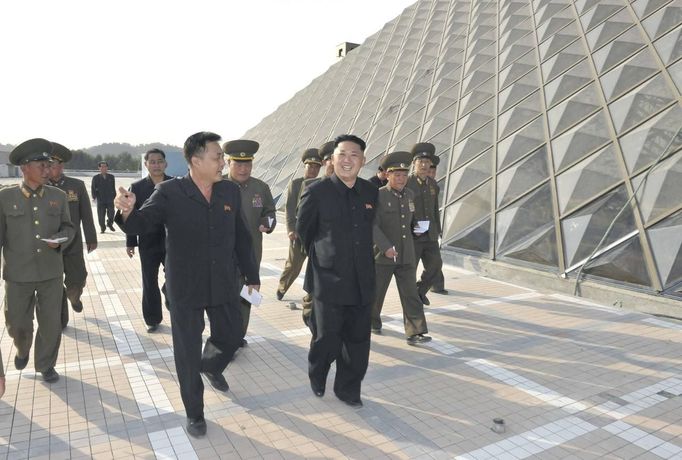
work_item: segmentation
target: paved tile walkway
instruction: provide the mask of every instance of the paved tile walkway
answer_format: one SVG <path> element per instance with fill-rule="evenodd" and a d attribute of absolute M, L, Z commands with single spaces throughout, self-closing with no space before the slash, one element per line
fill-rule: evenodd
<path fill-rule="evenodd" d="M 384 334 L 373 337 L 369 371 L 363 385 L 364 409 L 350 409 L 331 394 L 319 399 L 310 392 L 306 372 L 309 335 L 301 320 L 302 284 L 296 283 L 281 303 L 274 299 L 277 281 L 288 246 L 282 225 L 273 235 L 266 236 L 262 271 L 264 304 L 253 312 L 247 346 L 225 372 L 232 390 L 226 395 L 205 389 L 208 436 L 199 440 L 188 437 L 172 355 L 170 325 L 167 318 L 157 334 L 146 333 L 140 310 L 141 286 L 138 257 L 127 259 L 121 233 L 104 235 L 99 249 L 87 257 L 89 281 L 84 298 L 85 312 L 75 316 L 65 331 L 57 369 L 63 377 L 54 385 L 45 384 L 32 372 L 33 360 L 21 374 L 13 368 L 14 349 L 3 325 L 0 344 L 7 367 L 7 392 L 0 402 L 0 458 L 92 458 L 273 459 L 286 458 L 449 459 L 579 459 L 682 458 L 682 322 L 604 307 L 584 300 L 510 285 L 451 268 L 445 271 L 449 296 L 431 294 L 427 317 L 433 343 L 415 347 L 406 345 L 396 288 L 392 286 L 386 301 Z M 491 431 L 494 417 L 506 421 L 503 434 Z M 288 302 L 297 302 L 297 310 L 290 310 Z"/>

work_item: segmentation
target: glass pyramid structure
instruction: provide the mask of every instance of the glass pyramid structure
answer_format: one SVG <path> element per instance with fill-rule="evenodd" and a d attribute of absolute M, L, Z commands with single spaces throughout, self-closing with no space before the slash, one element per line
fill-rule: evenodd
<path fill-rule="evenodd" d="M 269 183 L 275 196 L 285 190 L 290 179 L 301 174 L 300 153 L 344 133 L 354 133 L 367 141 L 367 164 L 361 172 L 366 178 L 375 172 L 382 155 L 395 150 L 409 150 L 415 142 L 433 142 L 441 159 L 437 177 L 441 188 L 444 249 L 572 276 L 585 264 L 581 272 L 595 281 L 682 297 L 682 0 L 421 0 L 411 6 L 243 135 L 262 143 L 253 174 Z"/>

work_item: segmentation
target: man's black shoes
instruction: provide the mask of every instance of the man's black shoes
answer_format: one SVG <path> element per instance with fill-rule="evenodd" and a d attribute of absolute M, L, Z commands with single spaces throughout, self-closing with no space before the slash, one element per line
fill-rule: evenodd
<path fill-rule="evenodd" d="M 72 301 L 71 304 L 73 311 L 79 313 L 83 311 L 83 305 L 81 300 L 79 299 L 75 300 L 74 298 L 75 301 Z"/>
<path fill-rule="evenodd" d="M 337 397 L 347 405 L 354 408 L 359 408 L 363 407 L 363 403 L 361 399 L 359 398 L 348 398 L 348 399 L 340 397 L 337 394 Z"/>
<path fill-rule="evenodd" d="M 229 386 L 226 380 L 223 375 L 206 371 L 203 371 L 202 374 L 206 377 L 213 388 L 217 390 L 222 392 L 226 392 L 229 390 Z"/>
<path fill-rule="evenodd" d="M 323 385 L 319 385 L 311 381 L 311 388 L 316 397 L 323 397 L 325 393 L 325 386 Z"/>
<path fill-rule="evenodd" d="M 437 290 L 431 289 L 431 292 L 442 295 L 448 295 L 448 293 L 449 293 L 447 289 L 441 289 Z"/>
<path fill-rule="evenodd" d="M 112 232 L 115 232 L 116 231 L 113 225 L 114 224 L 109 224 L 108 227 Z"/>
<path fill-rule="evenodd" d="M 54 368 L 55 367 L 52 367 L 47 370 L 42 372 L 41 372 L 43 380 L 48 383 L 53 383 L 58 381 L 59 379 L 59 375 Z"/>
<path fill-rule="evenodd" d="M 147 332 L 150 333 L 156 332 L 158 330 L 159 324 L 157 323 L 158 324 L 147 325 Z"/>
<path fill-rule="evenodd" d="M 419 296 L 422 303 L 427 306 L 430 305 L 430 301 L 429 300 L 426 296 L 426 294 L 420 293 L 419 292 Z"/>
<path fill-rule="evenodd" d="M 197 417 L 188 417 L 187 422 L 186 429 L 188 434 L 195 438 L 204 436 L 206 434 L 207 428 L 206 422 L 203 416 L 199 416 Z"/>
<path fill-rule="evenodd" d="M 285 293 L 280 291 L 279 288 L 276 293 L 277 300 L 281 301 L 283 298 Z"/>
<path fill-rule="evenodd" d="M 247 340 L 244 337 L 241 341 L 240 348 L 243 348 L 247 346 L 248 344 Z"/>
<path fill-rule="evenodd" d="M 25 358 L 21 358 L 17 355 L 15 355 L 14 362 L 15 368 L 18 370 L 23 370 L 26 366 L 28 362 L 29 359 L 28 354 Z"/>
<path fill-rule="evenodd" d="M 414 345 L 426 343 L 431 341 L 433 339 L 429 336 L 424 334 L 418 334 L 410 336 L 406 339 L 408 344 L 410 345 Z"/>

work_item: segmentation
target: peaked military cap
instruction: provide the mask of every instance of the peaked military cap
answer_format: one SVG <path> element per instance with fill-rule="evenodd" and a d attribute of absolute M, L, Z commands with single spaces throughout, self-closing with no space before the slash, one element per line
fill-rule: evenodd
<path fill-rule="evenodd" d="M 50 141 L 40 138 L 34 138 L 21 143 L 12 150 L 9 157 L 10 163 L 14 165 L 19 165 L 26 164 L 32 161 L 36 161 L 49 160 L 52 149 L 52 145 Z"/>
<path fill-rule="evenodd" d="M 224 153 L 229 156 L 229 160 L 242 161 L 252 161 L 256 152 L 259 150 L 259 143 L 251 140 L 233 140 L 224 143 L 223 148 Z"/>
<path fill-rule="evenodd" d="M 319 153 L 323 161 L 326 160 L 330 159 L 333 153 L 335 148 L 334 143 L 334 141 L 330 141 L 323 144 L 322 145 L 319 149 Z"/>
<path fill-rule="evenodd" d="M 440 161 L 440 157 L 436 155 L 435 155 L 431 158 L 432 162 L 431 168 L 435 168 L 434 169 L 439 165 Z"/>
<path fill-rule="evenodd" d="M 414 159 L 423 158 L 430 158 L 433 162 L 433 157 L 435 157 L 435 146 L 430 143 L 416 143 L 412 148 L 411 152 Z"/>
<path fill-rule="evenodd" d="M 319 150 L 316 148 L 310 148 L 305 150 L 303 154 L 301 159 L 304 164 L 315 164 L 320 165 L 322 164 L 322 160 L 319 154 Z"/>
<path fill-rule="evenodd" d="M 63 162 L 61 163 L 68 162 L 72 157 L 72 153 L 69 149 L 62 145 L 52 141 L 51 160 L 56 161 Z"/>
<path fill-rule="evenodd" d="M 389 154 L 383 157 L 381 162 L 381 166 L 386 172 L 397 171 L 406 171 L 410 169 L 411 164 L 413 156 L 411 152 L 403 151 L 397 151 Z"/>

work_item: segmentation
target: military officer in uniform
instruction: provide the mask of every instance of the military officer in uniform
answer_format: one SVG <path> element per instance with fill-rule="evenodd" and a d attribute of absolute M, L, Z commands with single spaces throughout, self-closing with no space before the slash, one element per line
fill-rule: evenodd
<path fill-rule="evenodd" d="M 445 289 L 444 281 L 445 283 L 443 271 L 441 267 L 431 287 L 430 291 L 438 294 L 447 295 L 449 290 Z M 432 163 L 428 175 L 437 182 L 436 173 L 437 175 L 437 168 L 440 162 L 440 157 L 435 154 L 432 158 Z"/>
<path fill-rule="evenodd" d="M 442 232 L 441 228 L 438 198 L 439 188 L 435 180 L 428 175 L 435 153 L 435 146 L 430 143 L 419 143 L 414 145 L 412 149 L 413 159 L 413 172 L 408 179 L 407 187 L 413 191 L 415 196 L 415 211 L 414 216 L 416 221 L 429 221 L 429 226 L 427 231 L 414 234 L 415 255 L 417 263 L 421 260 L 424 267 L 421 277 L 417 284 L 418 292 L 424 306 L 430 304 L 426 294 L 432 285 L 442 267 L 442 260 L 438 240 Z"/>
<path fill-rule="evenodd" d="M 301 196 L 302 196 L 307 187 L 323 179 L 331 176 L 334 172 L 333 168 L 332 155 L 334 151 L 334 141 L 325 142 L 318 150 L 321 158 L 322 159 L 323 177 L 318 177 L 304 180 L 301 189 Z M 302 318 L 304 323 L 313 331 L 310 319 L 312 312 L 312 305 L 313 299 L 312 294 L 306 293 L 303 298 L 302 303 Z M 306 270 L 306 272 L 309 268 L 309 262 Z M 301 197 L 299 195 L 299 206 Z"/>
<path fill-rule="evenodd" d="M 369 179 L 369 181 L 379 188 L 384 187 L 387 183 L 387 173 L 381 165 L 378 168 L 377 173 Z"/>
<path fill-rule="evenodd" d="M 3 277 L 5 281 L 5 322 L 9 336 L 13 338 L 16 349 L 15 366 L 18 370 L 26 368 L 33 339 L 34 310 L 38 325 L 35 335 L 34 364 L 36 371 L 41 373 L 44 381 L 52 383 L 58 380 L 59 376 L 55 369 L 61 338 L 61 305 L 63 293 L 63 278 L 64 268 L 62 250 L 70 244 L 75 234 L 74 227 L 71 221 L 66 194 L 57 188 L 47 185 L 52 144 L 44 139 L 37 138 L 26 141 L 14 148 L 10 154 L 10 163 L 20 166 L 24 181 L 19 185 L 0 190 L 0 238 L 3 254 Z"/>
<path fill-rule="evenodd" d="M 370 344 L 371 310 L 375 292 L 375 278 L 372 233 L 378 190 L 375 186 L 357 175 L 365 161 L 365 142 L 357 136 L 347 134 L 336 137 L 333 158 L 334 172 L 330 178 L 322 180 L 306 188 L 299 207 L 296 230 L 307 251 L 309 262 L 303 289 L 313 295 L 313 311 L 311 319 L 313 332 L 308 359 L 308 373 L 313 393 L 320 398 L 325 394 L 327 376 L 331 365 L 336 360 L 335 396 L 352 407 L 362 406 L 361 383 L 368 367 Z"/>
<path fill-rule="evenodd" d="M 126 254 L 132 258 L 135 252 L 135 247 L 139 248 L 143 287 L 142 294 L 142 311 L 148 333 L 152 333 L 156 331 L 163 318 L 158 277 L 159 269 L 164 262 L 166 253 L 165 246 L 165 229 L 161 225 L 152 231 L 144 234 L 136 235 L 126 234 Z M 165 152 L 157 148 L 153 148 L 146 152 L 144 158 L 145 167 L 149 173 L 146 177 L 131 184 L 130 189 L 136 196 L 136 208 L 139 209 L 144 202 L 150 197 L 157 184 L 172 178 L 165 174 L 166 165 Z M 166 294 L 165 287 L 161 289 Z"/>
<path fill-rule="evenodd" d="M 64 290 L 62 302 L 61 317 L 62 329 L 67 326 L 69 319 L 69 313 L 68 302 L 76 313 L 82 312 L 83 308 L 81 297 L 86 284 L 87 274 L 83 252 L 83 234 L 81 230 L 81 224 L 84 233 L 87 252 L 90 253 L 97 248 L 97 236 L 89 197 L 86 188 L 85 183 L 81 180 L 64 175 L 64 164 L 71 159 L 72 153 L 67 147 L 52 141 L 49 185 L 59 188 L 66 193 L 71 219 L 75 232 L 74 240 L 62 249 L 64 269 Z"/>
<path fill-rule="evenodd" d="M 100 227 L 101 233 L 105 233 L 105 212 L 107 217 L 106 225 L 112 232 L 116 230 L 113 226 L 114 216 L 114 199 L 116 195 L 115 182 L 115 176 L 108 173 L 108 163 L 105 161 L 100 161 L 98 165 L 100 173 L 92 177 L 91 190 L 92 198 L 96 201 L 97 207 L 98 220 Z"/>
<path fill-rule="evenodd" d="M 238 185 L 241 193 L 242 210 L 246 219 L 246 224 L 251 234 L 257 266 L 260 267 L 262 256 L 262 237 L 263 233 L 271 234 L 276 225 L 276 207 L 269 186 L 261 180 L 251 176 L 254 155 L 260 146 L 257 142 L 250 140 L 234 140 L 226 142 L 223 146 L 223 151 L 228 157 L 228 173 L 224 178 Z M 240 298 L 243 325 L 242 346 L 247 344 L 245 337 L 250 319 L 251 304 L 244 299 Z"/>
<path fill-rule="evenodd" d="M 164 224 L 166 231 L 166 283 L 170 299 L 174 358 L 181 394 L 187 417 L 186 431 L 193 437 L 204 436 L 207 427 L 204 415 L 202 373 L 216 390 L 226 392 L 230 387 L 222 374 L 238 348 L 241 340 L 241 319 L 237 299 L 239 294 L 235 270 L 239 270 L 246 277 L 249 291 L 259 288 L 260 282 L 253 252 L 250 233 L 246 227 L 242 213 L 239 189 L 235 184 L 223 180 L 222 171 L 225 164 L 219 135 L 209 132 L 199 132 L 189 137 L 185 142 L 183 150 L 190 172 L 185 176 L 160 183 L 149 198 L 139 209 L 135 209 L 136 195 L 121 188 L 114 204 L 122 213 L 115 218 L 127 234 L 143 234 Z M 205 312 L 210 320 L 210 335 L 202 351 L 202 336 Z"/>
<path fill-rule="evenodd" d="M 386 294 L 392 277 L 395 276 L 403 313 L 404 325 L 408 344 L 413 345 L 430 341 L 431 337 L 424 335 L 428 332 L 423 305 L 418 294 L 415 282 L 416 276 L 416 262 L 412 235 L 414 202 L 413 192 L 405 187 L 412 158 L 412 153 L 399 151 L 391 153 L 382 159 L 381 164 L 387 175 L 388 184 L 379 189 L 379 196 L 373 232 L 376 280 L 376 296 L 372 311 L 372 332 L 381 333 L 381 312 Z"/>
<path fill-rule="evenodd" d="M 301 160 L 304 165 L 304 172 L 303 176 L 291 180 L 287 189 L 286 202 L 286 221 L 288 237 L 290 241 L 288 257 L 285 263 L 284 269 L 281 275 L 276 295 L 278 300 L 282 300 L 283 297 L 298 276 L 301 270 L 306 257 L 300 241 L 295 232 L 296 214 L 300 198 L 303 180 L 317 178 L 322 162 L 317 147 L 304 150 Z"/>

